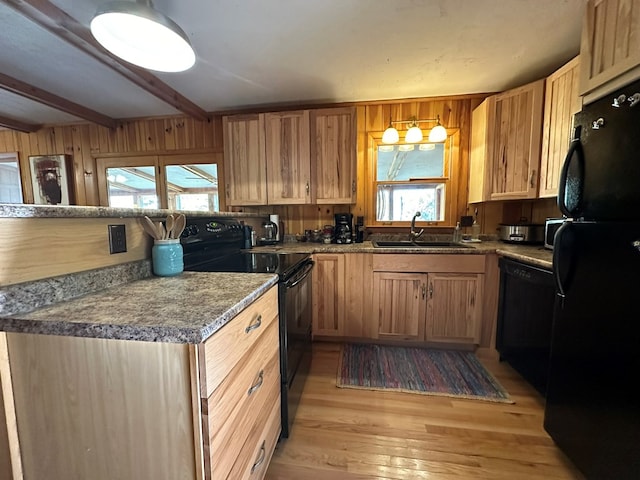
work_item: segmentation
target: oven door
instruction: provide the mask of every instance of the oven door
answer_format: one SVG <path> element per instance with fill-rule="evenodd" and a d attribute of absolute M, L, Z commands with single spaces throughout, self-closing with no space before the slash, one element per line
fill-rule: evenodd
<path fill-rule="evenodd" d="M 296 412 L 310 367 L 311 361 L 311 321 L 312 287 L 311 274 L 314 264 L 310 259 L 288 279 L 281 282 L 279 287 L 281 367 L 282 391 L 282 427 L 281 438 L 287 438 L 294 420 Z"/>
<path fill-rule="evenodd" d="M 283 362 L 282 381 L 290 385 L 297 371 L 304 353 L 310 348 L 311 336 L 311 294 L 312 290 L 311 273 L 314 263 L 310 261 L 305 264 L 290 278 L 282 283 L 280 288 L 281 298 L 281 315 L 285 318 L 281 319 L 281 342 L 282 354 L 286 353 L 286 362 Z"/>

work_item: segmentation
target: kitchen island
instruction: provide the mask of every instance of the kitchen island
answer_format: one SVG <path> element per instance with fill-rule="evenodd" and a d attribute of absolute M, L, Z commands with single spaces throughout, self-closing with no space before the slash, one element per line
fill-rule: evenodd
<path fill-rule="evenodd" d="M 55 480 L 78 478 L 105 480 L 116 478 L 165 479 L 243 478 L 252 467 L 263 475 L 280 433 L 280 392 L 277 293 L 277 276 L 269 274 L 186 273 L 170 278 L 149 277 L 109 288 L 30 311 L 0 317 L 0 371 L 13 479 L 45 478 Z"/>

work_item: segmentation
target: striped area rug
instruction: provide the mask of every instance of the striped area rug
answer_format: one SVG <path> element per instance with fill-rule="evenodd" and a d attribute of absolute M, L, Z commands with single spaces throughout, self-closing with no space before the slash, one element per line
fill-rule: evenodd
<path fill-rule="evenodd" d="M 473 352 L 405 347 L 398 347 L 364 344 L 344 344 L 337 372 L 337 386 L 341 388 L 354 388 L 376 390 L 389 390 L 430 395 L 436 395 L 508 403 L 514 403 L 501 385 L 483 366 Z"/>

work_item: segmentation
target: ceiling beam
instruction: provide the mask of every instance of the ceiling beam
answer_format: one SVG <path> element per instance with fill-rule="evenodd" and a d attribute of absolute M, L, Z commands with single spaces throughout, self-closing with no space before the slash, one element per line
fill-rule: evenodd
<path fill-rule="evenodd" d="M 0 126 L 14 130 L 26 133 L 31 133 L 36 131 L 40 129 L 40 125 L 26 123 L 13 119 L 0 115 Z"/>
<path fill-rule="evenodd" d="M 74 46 L 120 74 L 135 84 L 176 109 L 194 118 L 205 121 L 210 120 L 210 116 L 206 111 L 183 96 L 145 69 L 133 65 L 123 61 L 112 55 L 97 42 L 87 27 L 80 23 L 48 0 L 4 0 L 7 4 L 31 20 Z"/>
<path fill-rule="evenodd" d="M 118 123 L 116 120 L 90 109 L 58 96 L 54 94 L 4 74 L 0 73 L 0 88 L 30 99 L 53 108 L 70 114 L 109 128 L 116 128 Z"/>

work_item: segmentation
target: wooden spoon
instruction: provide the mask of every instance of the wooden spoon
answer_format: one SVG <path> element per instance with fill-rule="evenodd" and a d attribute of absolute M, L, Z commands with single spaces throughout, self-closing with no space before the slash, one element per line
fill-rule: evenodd
<path fill-rule="evenodd" d="M 175 223 L 173 214 L 169 214 L 166 219 L 165 224 L 166 231 L 167 233 L 167 237 L 168 239 L 172 239 L 174 224 Z"/>
<path fill-rule="evenodd" d="M 156 227 L 158 234 L 158 239 L 164 240 L 165 238 L 166 240 L 166 231 L 163 223 L 162 222 L 158 222 L 156 223 Z"/>
<path fill-rule="evenodd" d="M 186 225 L 186 218 L 184 214 L 180 214 L 176 217 L 173 230 L 174 238 L 179 238 L 183 231 Z"/>
<path fill-rule="evenodd" d="M 144 216 L 142 220 L 142 224 L 143 228 L 148 235 L 155 239 L 158 239 L 158 232 L 154 223 L 149 217 L 145 216 Z"/>

